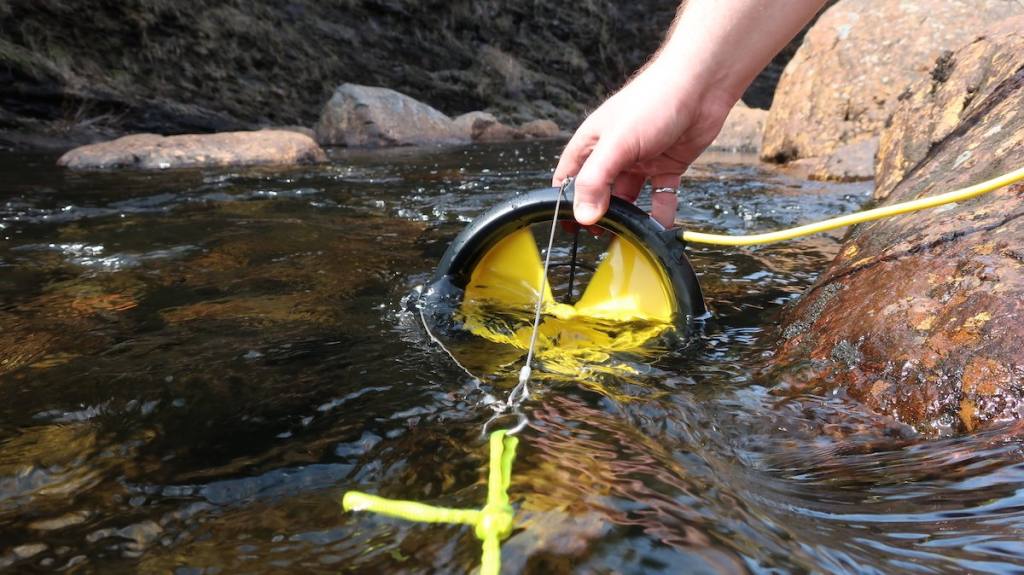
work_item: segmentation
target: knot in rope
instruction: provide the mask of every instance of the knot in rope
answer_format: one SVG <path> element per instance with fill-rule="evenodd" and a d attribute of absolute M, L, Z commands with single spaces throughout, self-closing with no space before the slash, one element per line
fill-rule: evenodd
<path fill-rule="evenodd" d="M 508 434 L 507 430 L 498 430 L 491 434 L 489 442 L 490 448 L 487 503 L 482 510 L 468 509 L 456 509 L 437 507 L 411 501 L 391 500 L 355 491 L 346 492 L 341 503 L 346 511 L 367 511 L 416 522 L 465 524 L 473 526 L 475 535 L 484 543 L 481 564 L 481 575 L 497 575 L 500 571 L 500 543 L 509 536 L 514 528 L 514 510 L 509 501 L 507 493 L 511 480 L 511 470 L 519 439 Z"/>

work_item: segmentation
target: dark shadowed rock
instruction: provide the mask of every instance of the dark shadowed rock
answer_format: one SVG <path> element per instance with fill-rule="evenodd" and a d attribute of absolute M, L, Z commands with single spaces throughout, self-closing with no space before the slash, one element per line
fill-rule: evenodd
<path fill-rule="evenodd" d="M 325 106 L 315 127 L 318 142 L 324 145 L 336 145 L 366 147 L 461 143 L 469 141 L 448 116 L 426 104 L 388 88 L 364 86 L 347 83 L 338 87 L 330 100 Z"/>
<path fill-rule="evenodd" d="M 958 48 L 1003 19 L 1024 12 L 1024 5 L 1014 0 L 842 0 L 826 11 L 807 34 L 804 41 L 782 75 L 766 125 L 762 157 L 772 161 L 788 161 L 801 158 L 826 157 L 845 144 L 879 134 L 910 85 L 925 77 L 933 70 L 935 60 L 946 51 Z"/>
<path fill-rule="evenodd" d="M 569 129 L 650 57 L 673 19 L 679 0 L 649 0 L 570 3 L 547 0 L 476 0 L 472 2 L 419 2 L 411 0 L 365 0 L 341 2 L 252 0 L 241 5 L 209 0 L 122 3 L 98 0 L 67 2 L 0 2 L 0 143 L 56 146 L 85 143 L 138 132 L 191 133 L 239 130 L 268 125 L 313 124 L 338 81 L 391 87 L 452 115 L 478 109 L 490 109 L 509 122 L 520 123 L 544 116 Z M 796 40 L 755 81 L 744 98 L 754 106 L 767 107 L 782 67 L 795 51 Z"/>
<path fill-rule="evenodd" d="M 293 131 L 273 130 L 202 135 L 163 136 L 152 134 L 142 134 L 127 136 L 108 142 L 83 146 L 69 151 L 58 160 L 58 165 L 74 169 L 100 169 L 121 168 L 160 169 L 190 167 L 205 167 L 300 164 L 327 161 L 323 150 L 308 136 Z"/>
<path fill-rule="evenodd" d="M 768 112 L 764 110 L 751 108 L 739 101 L 731 110 L 719 134 L 709 148 L 711 150 L 757 153 L 761 147 L 764 124 Z"/>
<path fill-rule="evenodd" d="M 1019 184 L 955 205 L 868 223 L 852 231 L 838 257 L 784 321 L 784 340 L 777 360 L 786 365 L 811 359 L 798 390 L 824 392 L 839 387 L 880 413 L 891 414 L 927 433 L 969 432 L 994 422 L 1024 418 L 1024 315 L 1024 185 Z M 961 188 L 1020 168 L 1024 159 L 1024 31 L 991 34 L 949 55 L 941 72 L 915 84 L 894 115 L 894 123 L 883 136 L 881 175 L 884 203 L 893 203 Z"/>

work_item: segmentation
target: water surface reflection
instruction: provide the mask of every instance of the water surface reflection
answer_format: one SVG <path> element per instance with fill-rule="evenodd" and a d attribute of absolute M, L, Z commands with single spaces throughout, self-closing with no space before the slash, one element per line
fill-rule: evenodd
<path fill-rule="evenodd" d="M 510 388 L 512 373 L 479 382 L 431 343 L 403 298 L 427 277 L 448 242 L 467 221 L 509 194 L 545 184 L 559 144 L 523 143 L 447 150 L 334 151 L 331 164 L 311 169 L 78 174 L 56 171 L 49 155 L 0 155 L 0 430 L 0 565 L 17 571 L 274 572 L 461 572 L 475 568 L 478 548 L 469 529 L 416 525 L 339 511 L 338 496 L 351 488 L 457 506 L 475 506 L 484 499 L 482 424 L 491 413 L 483 403 Z M 628 376 L 605 371 L 584 382 L 547 373 L 533 401 L 512 488 L 522 525 L 505 546 L 507 572 L 1013 573 L 1024 559 L 1024 469 L 1019 426 L 934 442 L 841 396 L 785 398 L 772 392 L 794 374 L 761 371 L 772 350 L 778 311 L 806 288 L 837 249 L 837 235 L 756 249 L 696 248 L 692 257 L 715 314 L 691 345 L 649 358 Z M 868 188 L 800 182 L 743 163 L 716 161 L 695 167 L 679 217 L 694 228 L 731 232 L 768 230 L 854 209 Z"/>

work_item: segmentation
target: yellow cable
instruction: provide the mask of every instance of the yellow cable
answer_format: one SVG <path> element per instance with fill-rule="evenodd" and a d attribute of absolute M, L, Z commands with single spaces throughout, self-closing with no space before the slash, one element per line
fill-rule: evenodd
<path fill-rule="evenodd" d="M 847 226 L 875 220 L 887 217 L 967 200 L 1015 183 L 1024 179 L 1024 167 L 979 184 L 947 193 L 863 211 L 814 223 L 774 232 L 748 235 L 726 235 L 684 231 L 681 236 L 684 242 L 730 246 L 742 246 L 775 243 Z"/>

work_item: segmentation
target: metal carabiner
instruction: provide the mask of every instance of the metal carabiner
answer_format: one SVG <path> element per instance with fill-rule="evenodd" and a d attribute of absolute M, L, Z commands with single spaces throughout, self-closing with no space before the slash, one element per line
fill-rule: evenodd
<path fill-rule="evenodd" d="M 529 423 L 528 417 L 517 409 L 513 412 L 509 413 L 498 413 L 493 416 L 483 425 L 481 437 L 486 439 L 489 435 L 489 429 L 497 422 L 512 417 L 516 417 L 516 424 L 506 430 L 506 436 L 513 436 L 524 430 Z"/>

